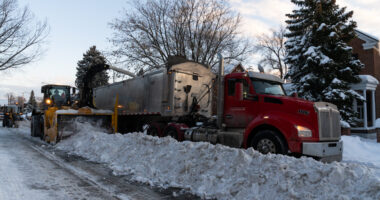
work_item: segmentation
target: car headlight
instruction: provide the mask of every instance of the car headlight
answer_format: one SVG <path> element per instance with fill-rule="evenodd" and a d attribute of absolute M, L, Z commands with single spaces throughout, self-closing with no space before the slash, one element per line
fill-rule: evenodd
<path fill-rule="evenodd" d="M 307 128 L 302 126 L 296 125 L 295 128 L 296 128 L 298 132 L 298 136 L 301 137 L 310 137 L 312 136 L 312 132 L 311 130 Z"/>

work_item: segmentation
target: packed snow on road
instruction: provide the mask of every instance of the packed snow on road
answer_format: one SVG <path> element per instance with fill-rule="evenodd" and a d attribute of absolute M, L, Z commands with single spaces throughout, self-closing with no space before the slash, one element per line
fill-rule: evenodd
<path fill-rule="evenodd" d="M 104 163 L 113 170 L 114 175 L 129 175 L 132 180 L 164 188 L 174 187 L 183 189 L 202 198 L 231 199 L 380 199 L 380 158 L 376 155 L 380 150 L 380 145 L 371 140 L 367 140 L 352 136 L 343 136 L 344 147 L 343 162 L 336 162 L 328 164 L 322 163 L 310 158 L 296 158 L 280 155 L 263 155 L 251 148 L 247 149 L 235 149 L 220 145 L 214 145 L 202 142 L 179 142 L 169 137 L 162 138 L 152 137 L 142 133 L 120 134 L 107 134 L 100 129 L 84 123 L 81 130 L 76 134 L 57 144 L 54 148 L 78 155 L 92 161 Z M 21 127 L 19 132 L 25 137 L 29 137 L 29 127 Z M 0 159 L 4 160 L 4 155 L 0 154 Z M 4 190 L 2 186 L 0 192 Z"/>
<path fill-rule="evenodd" d="M 299 159 L 281 155 L 263 155 L 251 148 L 247 149 L 235 149 L 220 145 L 214 145 L 202 142 L 178 142 L 170 137 L 160 138 L 148 136 L 142 133 L 124 134 L 107 134 L 93 127 L 84 125 L 80 132 L 57 145 L 57 148 L 82 156 L 92 161 L 107 163 L 117 175 L 132 175 L 134 180 L 162 187 L 176 187 L 183 188 L 203 198 L 232 199 L 366 199 L 380 199 L 380 180 L 379 176 L 380 162 L 375 153 L 380 152 L 380 144 L 363 141 L 356 137 L 343 137 L 344 145 L 344 162 L 326 164 L 304 157 Z"/>

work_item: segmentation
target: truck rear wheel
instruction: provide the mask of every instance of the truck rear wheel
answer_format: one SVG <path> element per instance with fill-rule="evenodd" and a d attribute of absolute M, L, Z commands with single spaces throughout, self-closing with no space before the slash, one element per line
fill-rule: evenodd
<path fill-rule="evenodd" d="M 252 140 L 251 145 L 254 149 L 264 154 L 272 153 L 273 154 L 286 154 L 288 150 L 286 143 L 278 134 L 277 132 L 270 130 L 262 130 L 257 133 Z"/>

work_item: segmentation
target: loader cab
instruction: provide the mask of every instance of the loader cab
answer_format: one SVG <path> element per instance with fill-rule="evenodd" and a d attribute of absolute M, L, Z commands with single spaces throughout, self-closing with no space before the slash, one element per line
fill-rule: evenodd
<path fill-rule="evenodd" d="M 43 105 L 45 109 L 52 106 L 56 107 L 69 106 L 72 104 L 71 91 L 72 89 L 74 94 L 75 92 L 75 88 L 65 85 L 43 85 L 41 89 L 41 93 L 45 94 L 44 95 Z"/>

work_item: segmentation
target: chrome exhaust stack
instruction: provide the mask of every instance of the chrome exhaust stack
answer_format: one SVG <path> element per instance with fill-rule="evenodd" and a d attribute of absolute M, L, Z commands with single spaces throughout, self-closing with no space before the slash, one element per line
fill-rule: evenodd
<path fill-rule="evenodd" d="M 218 87 L 217 112 L 217 125 L 219 129 L 222 129 L 223 119 L 223 115 L 224 109 L 223 111 L 224 99 L 224 60 L 223 56 L 219 53 L 218 54 L 219 59 L 219 63 L 218 82 Z"/>

